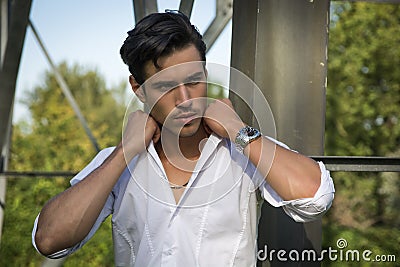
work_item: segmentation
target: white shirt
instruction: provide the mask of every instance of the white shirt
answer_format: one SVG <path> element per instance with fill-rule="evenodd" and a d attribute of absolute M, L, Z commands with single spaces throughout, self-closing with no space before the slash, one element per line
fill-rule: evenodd
<path fill-rule="evenodd" d="M 58 258 L 68 255 L 83 246 L 94 234 L 104 220 L 112 213 L 112 222 L 115 262 L 117 266 L 256 266 L 257 214 L 256 188 L 258 187 L 264 199 L 276 207 L 282 206 L 286 213 L 298 222 L 305 222 L 318 218 L 330 207 L 334 194 L 334 188 L 332 180 L 324 165 L 319 161 L 321 173 L 321 185 L 313 198 L 283 201 L 267 183 L 247 157 L 237 151 L 231 141 L 211 135 L 204 148 L 186 188 L 177 205 L 161 162 L 152 143 L 148 147 L 147 151 L 135 157 L 121 176 L 111 192 L 105 205 L 93 227 L 85 239 L 71 248 L 52 254 L 49 258 Z M 114 148 L 107 148 L 99 153 L 92 162 L 71 180 L 72 185 L 76 184 L 101 164 L 112 152 Z M 32 234 L 32 242 L 36 249 L 35 238 L 37 217 Z M 272 139 L 278 144 L 287 148 L 284 144 Z"/>

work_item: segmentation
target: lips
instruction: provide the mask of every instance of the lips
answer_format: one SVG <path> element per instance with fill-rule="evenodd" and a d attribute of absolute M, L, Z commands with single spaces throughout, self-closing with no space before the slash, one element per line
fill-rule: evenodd
<path fill-rule="evenodd" d="M 181 113 L 176 116 L 174 116 L 174 120 L 175 120 L 183 124 L 185 124 L 189 123 L 195 119 L 199 118 L 198 114 L 194 112 L 184 112 L 186 113 Z"/>

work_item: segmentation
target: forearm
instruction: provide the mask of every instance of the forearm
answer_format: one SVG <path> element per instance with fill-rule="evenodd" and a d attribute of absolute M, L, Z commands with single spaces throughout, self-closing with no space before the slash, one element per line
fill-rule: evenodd
<path fill-rule="evenodd" d="M 268 183 L 277 194 L 284 200 L 291 200 L 305 198 L 314 198 L 321 187 L 325 183 L 321 183 L 322 177 L 326 176 L 322 171 L 317 163 L 310 158 L 282 147 L 268 138 L 262 137 L 254 140 L 245 146 L 244 153 L 257 168 L 259 172 L 263 175 Z M 245 125 L 234 110 L 230 99 L 221 99 L 210 103 L 205 113 L 204 119 L 208 128 L 217 134 L 222 137 L 228 138 L 234 143 L 239 132 Z M 334 189 L 329 177 L 325 180 L 326 187 L 323 187 L 320 193 L 328 195 L 333 197 Z M 239 138 L 246 134 L 240 133 Z M 243 141 L 238 143 L 243 146 Z"/>
<path fill-rule="evenodd" d="M 276 192 L 285 200 L 290 200 L 302 198 L 312 198 L 318 189 L 320 184 L 321 174 L 318 164 L 310 158 L 277 145 L 272 141 L 264 137 L 261 137 L 247 146 L 244 151 L 245 155 L 249 157 L 250 161 L 257 167 L 261 174 L 265 176 L 267 181 Z"/>
<path fill-rule="evenodd" d="M 123 171 L 126 167 L 124 156 L 121 147 L 117 147 L 107 159 L 96 169 L 92 172 L 84 179 L 49 201 L 42 210 L 39 217 L 35 239 L 37 247 L 43 254 L 48 255 L 58 251 L 72 246 L 81 241 L 89 232 L 100 213 L 112 189 Z"/>

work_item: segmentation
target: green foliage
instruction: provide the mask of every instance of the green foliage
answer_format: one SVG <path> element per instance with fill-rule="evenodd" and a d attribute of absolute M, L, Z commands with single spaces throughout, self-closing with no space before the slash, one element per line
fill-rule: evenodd
<path fill-rule="evenodd" d="M 400 242 L 400 230 L 395 228 L 380 226 L 362 230 L 357 228 L 339 225 L 324 225 L 323 238 L 324 242 L 323 249 L 328 250 L 330 248 L 338 251 L 334 254 L 332 254 L 337 256 L 336 261 L 329 259 L 329 256 L 324 257 L 323 266 L 339 267 L 344 266 L 396 266 L 394 262 L 379 263 L 371 261 L 367 261 L 362 258 L 362 251 L 369 250 L 373 253 L 367 257 L 374 261 L 375 255 L 384 256 L 395 255 L 397 263 L 399 259 L 399 249 L 398 245 Z M 360 256 L 359 261 L 353 261 L 349 253 L 346 261 L 346 252 L 350 250 L 354 250 L 358 251 Z M 336 242 L 341 239 L 345 239 L 347 243 L 346 247 L 342 249 L 339 249 Z M 343 253 L 340 259 L 340 250 Z M 326 240 L 331 240 L 331 242 L 326 242 Z"/>
<path fill-rule="evenodd" d="M 398 149 L 400 140 L 399 106 L 400 102 L 400 5 L 362 3 L 346 4 L 334 4 L 337 19 L 331 28 L 329 49 L 326 127 L 326 154 L 331 155 L 346 155 L 383 156 Z"/>
<path fill-rule="evenodd" d="M 332 10 L 328 57 L 328 85 L 327 89 L 325 151 L 326 155 L 383 156 L 400 156 L 400 45 L 400 4 L 379 4 L 360 2 L 354 3 L 332 2 Z M 400 178 L 398 173 L 360 173 L 338 172 L 333 174 L 336 190 L 334 203 L 324 220 L 324 232 L 323 246 L 336 248 L 336 241 L 340 238 L 346 238 L 350 249 L 369 249 L 375 254 L 398 255 L 400 235 L 398 229 L 400 225 L 399 209 L 400 205 Z M 323 266 L 376 266 L 375 262 L 333 262 L 325 261 Z"/>
<path fill-rule="evenodd" d="M 227 90 L 225 90 L 223 86 L 218 84 L 219 83 L 209 83 L 208 86 L 208 92 L 207 97 L 211 99 L 217 99 L 226 98 L 228 97 L 228 93 Z"/>
<path fill-rule="evenodd" d="M 47 72 L 44 76 L 43 85 L 35 87 L 33 91 L 25 100 L 25 104 L 29 107 L 32 117 L 31 122 L 23 121 L 14 125 L 9 169 L 21 171 L 41 170 L 39 171 L 70 170 L 77 171 L 83 168 L 94 156 L 96 152 L 70 106 L 61 91 L 52 73 Z M 45 203 L 51 198 L 69 187 L 69 179 L 62 177 L 56 178 L 12 178 L 8 180 L 4 227 L 0 253 L 0 266 L 38 266 L 45 259 L 34 250 L 31 244 L 31 233 L 34 220 Z M 117 144 L 121 136 L 122 124 L 125 108 L 117 99 L 123 100 L 125 87 L 122 83 L 114 88 L 107 88 L 103 79 L 96 71 L 88 70 L 76 65 L 69 67 L 64 63 L 59 66 L 59 70 L 69 86 L 99 145 L 103 148 Z M 63 266 L 82 266 L 82 262 L 88 263 L 87 266 L 113 266 L 113 253 L 111 235 L 111 224 L 109 219 L 102 226 L 94 238 L 87 244 L 85 249 L 78 252 L 68 258 Z"/>

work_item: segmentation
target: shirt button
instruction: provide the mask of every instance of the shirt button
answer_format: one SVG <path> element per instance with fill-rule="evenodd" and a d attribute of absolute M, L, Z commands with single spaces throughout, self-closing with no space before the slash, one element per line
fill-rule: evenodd
<path fill-rule="evenodd" d="M 174 250 L 170 249 L 166 251 L 166 254 L 169 256 L 173 254 L 173 251 Z"/>

